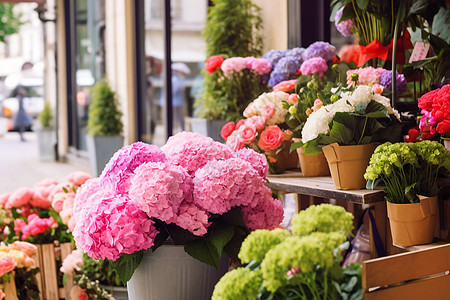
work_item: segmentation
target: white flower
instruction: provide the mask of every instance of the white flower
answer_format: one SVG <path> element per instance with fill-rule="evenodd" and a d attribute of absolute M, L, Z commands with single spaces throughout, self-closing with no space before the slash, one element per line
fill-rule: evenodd
<path fill-rule="evenodd" d="M 275 106 L 275 112 L 273 116 L 265 122 L 270 126 L 280 124 L 285 122 L 285 116 L 287 112 L 282 106 L 282 101 L 287 99 L 289 96 L 289 94 L 279 91 L 281 92 L 277 92 L 263 93 L 256 99 L 251 102 L 244 111 L 243 114 L 247 119 L 253 116 L 261 116 L 263 113 L 267 103 L 272 102 Z"/>
<path fill-rule="evenodd" d="M 326 108 L 332 105 L 328 105 L 322 107 L 316 111 L 312 112 L 307 119 L 304 126 L 302 130 L 302 138 L 303 144 L 310 140 L 314 139 L 321 133 L 327 134 L 330 129 L 328 125 L 332 118 L 334 114 L 329 112 Z"/>

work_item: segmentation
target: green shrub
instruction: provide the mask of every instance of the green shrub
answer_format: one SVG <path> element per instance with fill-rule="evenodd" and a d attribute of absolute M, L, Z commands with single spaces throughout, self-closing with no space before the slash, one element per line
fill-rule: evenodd
<path fill-rule="evenodd" d="M 38 118 L 42 126 L 42 127 L 47 128 L 45 127 L 50 127 L 51 123 L 51 122 L 53 119 L 53 113 L 49 102 L 47 101 L 46 101 L 43 109 L 38 116 Z"/>

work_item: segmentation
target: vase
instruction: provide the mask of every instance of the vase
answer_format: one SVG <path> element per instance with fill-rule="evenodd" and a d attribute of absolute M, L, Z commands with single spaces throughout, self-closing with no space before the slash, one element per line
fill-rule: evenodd
<path fill-rule="evenodd" d="M 215 285 L 219 280 L 228 270 L 229 258 L 223 255 L 220 261 L 218 270 L 193 258 L 185 252 L 183 246 L 169 245 L 163 245 L 153 252 L 149 251 L 145 254 L 140 264 L 127 284 L 129 300 L 140 300 L 144 299 L 149 300 L 205 300 L 210 299 Z"/>
<path fill-rule="evenodd" d="M 444 147 L 448 150 L 450 150 L 450 138 L 441 138 L 443 139 Z"/>
<path fill-rule="evenodd" d="M 433 241 L 435 232 L 436 220 L 438 213 L 438 202 L 437 197 L 426 197 L 420 196 L 420 203 L 402 204 L 387 202 L 387 213 L 391 229 L 393 244 L 401 246 L 410 246 L 430 243 Z"/>
<path fill-rule="evenodd" d="M 330 175 L 330 172 L 328 164 L 323 152 L 317 154 L 311 155 L 306 155 L 304 146 L 296 149 L 300 164 L 301 171 L 303 176 L 307 177 L 328 176 Z M 294 139 L 294 142 L 297 142 L 297 139 Z"/>
<path fill-rule="evenodd" d="M 225 140 L 221 137 L 221 133 L 222 127 L 228 122 L 224 120 L 209 120 L 201 118 L 192 118 L 190 119 L 191 127 L 192 131 L 196 133 L 202 134 L 202 135 L 210 137 L 214 140 L 220 142 L 225 142 Z"/>
<path fill-rule="evenodd" d="M 37 142 L 38 140 L 39 159 L 42 161 L 50 161 L 55 160 L 55 140 L 56 140 L 55 136 L 55 132 L 52 128 L 44 127 L 42 128 L 36 130 Z"/>
<path fill-rule="evenodd" d="M 97 177 L 100 176 L 104 168 L 111 158 L 117 151 L 123 147 L 124 139 L 122 136 L 93 136 L 89 134 L 86 137 L 87 145 L 91 170 L 93 177 Z"/>
<path fill-rule="evenodd" d="M 364 188 L 366 184 L 366 180 L 364 178 L 364 174 L 366 169 L 369 164 L 369 160 L 379 143 L 375 143 L 360 145 L 341 146 L 337 143 L 333 143 L 322 148 L 324 154 L 327 160 L 334 183 L 336 189 L 345 190 L 355 190 Z"/>

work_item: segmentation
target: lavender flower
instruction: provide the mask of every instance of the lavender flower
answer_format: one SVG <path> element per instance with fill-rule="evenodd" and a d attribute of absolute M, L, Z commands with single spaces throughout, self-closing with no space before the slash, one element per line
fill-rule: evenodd
<path fill-rule="evenodd" d="M 379 81 L 382 86 L 389 90 L 392 90 L 392 71 L 390 70 L 385 70 L 382 74 Z M 406 81 L 404 75 L 397 72 L 396 73 L 396 92 L 400 94 L 401 94 L 406 91 Z"/>
<path fill-rule="evenodd" d="M 284 55 L 281 51 L 272 49 L 263 55 L 262 58 L 266 59 L 272 63 L 272 65 L 275 65 Z"/>
<path fill-rule="evenodd" d="M 299 61 L 300 63 L 300 65 L 303 61 L 303 52 L 306 50 L 303 48 L 297 48 L 299 47 L 291 49 L 286 53 L 286 56 L 293 57 Z"/>
<path fill-rule="evenodd" d="M 290 56 L 286 56 L 286 57 L 281 58 L 275 66 L 273 72 L 292 75 L 297 73 L 301 65 L 300 61 L 294 57 Z"/>
<path fill-rule="evenodd" d="M 354 24 L 352 20 L 350 19 L 340 22 L 340 18 L 341 19 L 343 14 L 344 6 L 342 8 L 338 10 L 335 16 L 335 25 L 337 29 L 343 36 L 348 37 L 352 35 L 352 33 L 350 29 L 352 28 Z"/>
<path fill-rule="evenodd" d="M 332 60 L 336 55 L 336 48 L 332 45 L 327 42 L 319 41 L 310 45 L 303 53 L 303 59 L 304 61 L 314 57 L 322 57 L 325 61 Z"/>
<path fill-rule="evenodd" d="M 283 81 L 288 79 L 289 77 L 289 75 L 285 73 L 278 73 L 274 71 L 270 74 L 270 77 L 268 83 L 270 87 L 272 87 Z"/>

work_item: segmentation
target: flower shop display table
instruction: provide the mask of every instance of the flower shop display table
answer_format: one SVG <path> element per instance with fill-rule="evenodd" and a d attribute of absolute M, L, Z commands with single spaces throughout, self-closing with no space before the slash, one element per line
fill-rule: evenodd
<path fill-rule="evenodd" d="M 297 194 L 297 209 L 302 210 L 311 205 L 318 204 L 326 202 L 342 206 L 348 211 L 353 213 L 355 217 L 355 228 L 364 210 L 369 207 L 373 207 L 372 213 L 382 242 L 389 254 L 399 252 L 399 248 L 389 247 L 393 244 L 390 240 L 390 232 L 387 232 L 388 224 L 383 190 L 368 190 L 364 189 L 360 190 L 337 190 L 331 177 L 303 177 L 300 171 L 287 171 L 281 174 L 272 174 L 267 176 L 268 181 L 266 185 L 274 191 L 282 193 L 293 193 Z M 377 257 L 372 231 L 370 231 L 371 253 L 371 257 Z"/>

